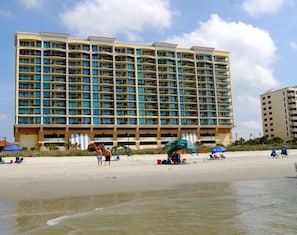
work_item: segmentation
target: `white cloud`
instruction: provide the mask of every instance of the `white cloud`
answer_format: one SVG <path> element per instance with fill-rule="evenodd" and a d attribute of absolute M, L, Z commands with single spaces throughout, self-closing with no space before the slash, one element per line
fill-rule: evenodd
<path fill-rule="evenodd" d="M 234 105 L 236 128 L 233 130 L 240 135 L 249 132 L 254 128 L 257 133 L 262 131 L 260 104 L 259 101 L 259 96 L 267 90 L 277 88 L 279 83 L 273 74 L 272 64 L 276 59 L 276 47 L 268 32 L 264 30 L 242 22 L 226 22 L 217 15 L 212 15 L 208 21 L 201 23 L 197 29 L 189 33 L 173 37 L 167 40 L 169 42 L 179 43 L 179 47 L 184 47 L 188 48 L 194 45 L 213 47 L 218 50 L 229 51 L 231 59 L 231 71 Z M 246 129 L 244 123 L 259 123 L 256 125 L 250 126 L 250 130 Z"/>
<path fill-rule="evenodd" d="M 96 35 L 111 36 L 115 36 L 121 34 L 126 36 L 128 40 L 134 40 L 139 38 L 141 32 L 142 32 L 148 27 L 159 30 L 170 27 L 172 22 L 173 13 L 170 9 L 169 0 L 147 0 L 143 1 L 127 0 L 81 0 L 72 9 L 67 11 L 60 15 L 62 22 L 73 34 L 77 34 L 80 36 Z"/>
<path fill-rule="evenodd" d="M 293 2 L 290 0 L 245 0 L 242 5 L 242 7 L 249 15 L 256 16 L 263 14 L 274 14 L 278 12 L 283 6 Z"/>
<path fill-rule="evenodd" d="M 290 42 L 289 43 L 289 44 L 291 48 L 292 49 L 296 51 L 297 51 L 297 43 L 293 41 L 292 41 Z"/>
<path fill-rule="evenodd" d="M 37 9 L 41 7 L 43 3 L 43 0 L 19 0 L 20 3 L 27 9 Z"/>

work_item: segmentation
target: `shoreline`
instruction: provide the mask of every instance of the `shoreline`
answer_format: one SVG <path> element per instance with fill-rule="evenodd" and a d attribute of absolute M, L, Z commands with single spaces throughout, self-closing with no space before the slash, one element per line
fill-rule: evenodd
<path fill-rule="evenodd" d="M 146 155 L 135 155 L 131 157 L 121 156 L 119 161 L 112 161 L 110 166 L 97 166 L 96 156 L 76 157 L 35 157 L 25 158 L 23 163 L 19 164 L 0 164 L 0 185 L 1 189 L 0 200 L 16 200 L 43 199 L 97 195 L 127 192 L 134 192 L 158 190 L 164 190 L 186 185 L 205 183 L 213 183 L 286 177 L 296 177 L 297 174 L 294 165 L 297 160 L 297 150 L 289 150 L 288 158 L 271 159 L 269 151 L 263 151 L 225 152 L 226 159 L 222 160 L 209 160 L 208 153 L 196 155 L 185 154 L 181 156 L 187 159 L 186 164 L 176 165 L 157 165 L 157 159 L 163 160 L 167 158 L 166 154 Z M 10 158 L 5 158 L 5 162 L 9 162 Z"/>

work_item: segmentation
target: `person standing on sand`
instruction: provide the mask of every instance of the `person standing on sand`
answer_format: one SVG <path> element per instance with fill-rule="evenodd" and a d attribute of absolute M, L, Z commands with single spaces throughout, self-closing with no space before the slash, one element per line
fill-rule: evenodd
<path fill-rule="evenodd" d="M 102 152 L 101 148 L 96 148 L 96 155 L 98 166 L 101 165 L 102 165 Z"/>
<path fill-rule="evenodd" d="M 110 165 L 111 156 L 111 152 L 109 148 L 108 147 L 105 151 L 105 165 L 106 165 L 108 161 L 108 165 Z"/>

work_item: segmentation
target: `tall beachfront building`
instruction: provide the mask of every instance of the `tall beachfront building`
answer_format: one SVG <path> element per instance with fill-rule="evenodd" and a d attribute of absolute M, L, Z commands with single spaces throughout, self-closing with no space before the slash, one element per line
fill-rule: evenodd
<path fill-rule="evenodd" d="M 297 139 L 297 86 L 293 87 L 289 87 L 277 90 L 272 90 L 268 91 L 260 96 L 261 102 L 262 118 L 263 132 L 263 136 L 270 138 L 279 137 L 287 141 L 288 140 Z"/>
<path fill-rule="evenodd" d="M 180 138 L 204 144 L 218 144 L 228 145 L 232 143 L 232 130 L 234 123 L 229 56 L 229 52 L 219 51 L 213 48 L 194 46 L 189 49 L 178 48 L 177 44 L 158 42 L 148 45 L 117 42 L 114 38 L 90 36 L 86 39 L 72 38 L 68 34 L 43 32 L 39 33 L 30 33 L 16 32 L 15 37 L 16 61 L 16 89 L 15 122 L 14 129 L 15 141 L 24 147 L 33 147 L 37 144 L 44 145 L 54 144 L 63 148 L 65 143 L 78 143 L 84 150 L 89 143 L 104 143 L 109 146 L 122 145 L 127 145 L 134 149 L 159 148 L 172 139 Z"/>

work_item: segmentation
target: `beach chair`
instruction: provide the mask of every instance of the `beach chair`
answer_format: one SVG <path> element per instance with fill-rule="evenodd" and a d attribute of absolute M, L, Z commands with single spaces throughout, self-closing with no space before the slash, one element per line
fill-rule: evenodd
<path fill-rule="evenodd" d="M 288 153 L 286 148 L 282 148 L 281 150 L 281 154 L 282 158 L 288 157 Z"/>
<path fill-rule="evenodd" d="M 221 152 L 220 157 L 221 159 L 225 159 L 226 158 L 224 154 L 222 153 Z"/>
<path fill-rule="evenodd" d="M 270 155 L 270 156 L 274 158 L 278 158 L 279 157 L 275 149 L 273 149 Z"/>

